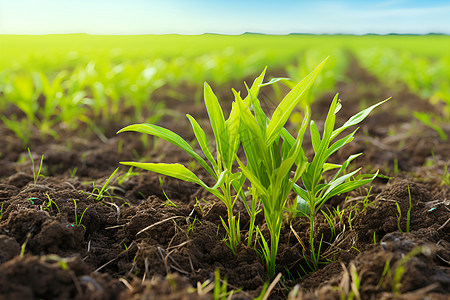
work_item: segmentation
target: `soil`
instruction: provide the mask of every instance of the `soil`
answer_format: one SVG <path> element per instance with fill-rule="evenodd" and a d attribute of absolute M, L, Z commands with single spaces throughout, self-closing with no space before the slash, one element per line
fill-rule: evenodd
<path fill-rule="evenodd" d="M 59 138 L 42 137 L 37 133 L 29 145 L 36 168 L 43 154 L 41 177 L 33 176 L 31 159 L 21 141 L 1 124 L 0 158 L 0 299 L 213 299 L 212 288 L 218 269 L 222 286 L 226 286 L 234 299 L 252 299 L 261 294 L 265 282 L 271 282 L 258 252 L 242 244 L 234 255 L 223 240 L 225 233 L 220 218 L 226 216 L 226 208 L 220 201 L 196 185 L 136 169 L 127 176 L 128 168 L 119 165 L 119 161 L 135 161 L 141 158 L 154 162 L 175 162 L 192 165 L 188 156 L 172 145 L 159 140 L 142 139 L 140 134 L 114 132 L 129 124 L 126 113 L 115 120 L 96 120 L 107 138 L 101 138 L 86 127 L 68 133 L 64 128 L 58 129 Z M 343 104 L 336 123 L 341 124 L 362 108 L 388 97 L 393 98 L 373 111 L 362 124 L 353 141 L 334 155 L 332 161 L 341 162 L 353 153 L 364 153 L 351 164 L 366 173 L 378 170 L 385 176 L 376 178 L 372 184 L 346 194 L 333 197 L 322 208 L 327 212 L 340 208 L 343 218 L 334 217 L 331 228 L 322 213 L 316 218 L 315 241 L 322 241 L 320 269 L 314 272 L 308 270 L 309 224 L 305 219 L 287 215 L 281 236 L 276 270 L 283 275 L 270 292 L 269 299 L 341 299 L 354 293 L 358 299 L 448 299 L 450 292 L 450 188 L 445 170 L 450 161 L 450 143 L 440 139 L 437 133 L 415 121 L 411 110 L 439 113 L 432 105 L 403 89 L 390 90 L 352 60 L 345 82 L 339 83 L 336 89 Z M 173 87 L 162 87 L 153 97 L 155 101 L 163 101 L 176 112 L 158 122 L 190 141 L 194 135 L 184 114 L 191 113 L 202 125 L 207 124 L 207 115 L 203 105 L 194 106 L 187 95 L 196 93 L 193 87 L 183 86 L 171 94 L 165 93 Z M 333 95 L 327 94 L 318 98 L 312 108 L 314 121 L 322 125 Z M 225 111 L 229 110 L 233 93 L 227 88 L 213 87 L 221 100 Z M 237 203 L 235 214 L 240 213 L 242 236 L 244 241 L 249 219 L 242 204 Z M 261 100 L 269 110 L 275 98 L 269 87 L 261 93 Z M 196 173 L 207 183 L 212 183 L 206 173 L 198 169 Z M 100 196 L 101 190 L 115 169 L 121 166 Z M 267 233 L 261 213 L 257 221 L 263 233 Z M 308 158 L 313 153 L 310 145 L 305 142 Z M 442 128 L 450 136 L 450 123 Z M 187 98 L 180 102 L 179 95 Z M 176 99 L 166 95 L 178 95 Z"/>

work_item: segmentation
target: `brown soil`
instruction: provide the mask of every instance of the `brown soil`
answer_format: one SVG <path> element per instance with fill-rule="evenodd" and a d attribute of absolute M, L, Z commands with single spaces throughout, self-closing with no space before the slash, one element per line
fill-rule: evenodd
<path fill-rule="evenodd" d="M 145 146 L 140 134 L 124 133 L 116 136 L 115 131 L 129 124 L 125 115 L 118 122 L 98 122 L 104 127 L 107 140 L 103 141 L 83 127 L 72 133 L 61 132 L 59 139 L 35 137 L 29 144 L 36 166 L 44 154 L 42 176 L 35 181 L 27 151 L 13 134 L 1 125 L 0 157 L 0 299 L 212 299 L 213 295 L 206 283 L 214 281 L 214 271 L 219 270 L 223 285 L 226 277 L 228 290 L 235 290 L 232 299 L 251 299 L 260 295 L 267 278 L 264 264 L 255 250 L 242 245 L 234 256 L 223 240 L 225 234 L 220 218 L 226 216 L 225 206 L 198 186 L 144 171 L 124 177 L 128 169 L 122 166 L 101 199 L 96 196 L 120 162 L 145 157 L 147 161 L 190 163 L 190 158 L 170 144 L 148 138 Z M 338 299 L 353 292 L 363 299 L 448 299 L 450 292 L 450 208 L 450 187 L 443 182 L 444 169 L 450 162 L 450 146 L 448 141 L 442 141 L 434 131 L 414 120 L 411 109 L 429 112 L 435 108 L 405 90 L 394 95 L 353 60 L 348 73 L 349 81 L 336 87 L 344 106 L 337 119 L 340 124 L 359 110 L 361 101 L 367 106 L 390 96 L 392 100 L 377 109 L 362 123 L 354 141 L 333 156 L 333 160 L 340 162 L 351 154 L 364 152 L 354 163 L 368 173 L 377 170 L 388 177 L 374 180 L 369 194 L 369 186 L 333 198 L 322 208 L 326 211 L 339 207 L 343 212 L 342 219 L 334 218 L 334 232 L 321 213 L 317 216 L 315 232 L 317 241 L 323 239 L 321 269 L 310 274 L 307 266 L 308 250 L 304 251 L 296 236 L 309 248 L 309 224 L 303 218 L 287 218 L 280 240 L 277 271 L 283 274 L 268 299 Z M 205 109 L 165 96 L 163 89 L 154 96 L 157 101 L 166 101 L 168 107 L 178 112 L 161 120 L 162 124 L 189 140 L 194 137 L 184 114 L 189 113 L 207 125 Z M 325 95 L 316 102 L 312 110 L 320 127 L 333 95 Z M 248 229 L 248 218 L 242 204 L 238 204 L 235 213 L 240 212 L 243 240 Z M 231 91 L 214 89 L 225 104 L 224 111 L 228 111 L 232 97 Z M 269 110 L 274 97 L 269 90 L 263 92 L 261 99 Z M 192 88 L 184 87 L 172 95 L 186 95 L 192 92 Z M 265 233 L 262 215 L 256 221 Z M 198 173 L 208 183 L 207 174 Z M 450 135 L 449 123 L 443 129 Z M 305 145 L 310 156 L 312 147 Z M 356 274 L 361 282 L 357 288 Z"/>

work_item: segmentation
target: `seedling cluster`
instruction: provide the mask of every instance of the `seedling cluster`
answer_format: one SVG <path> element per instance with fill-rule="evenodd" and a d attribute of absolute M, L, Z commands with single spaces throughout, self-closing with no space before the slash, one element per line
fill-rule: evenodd
<path fill-rule="evenodd" d="M 268 274 L 272 279 L 275 274 L 275 265 L 280 234 L 283 223 L 289 193 L 294 190 L 297 195 L 297 203 L 293 210 L 296 215 L 306 217 L 310 223 L 310 265 L 312 270 L 317 270 L 320 257 L 320 249 L 315 249 L 314 232 L 314 220 L 322 205 L 333 196 L 353 190 L 373 180 L 378 174 L 357 174 L 359 169 L 348 172 L 350 162 L 361 154 L 356 154 L 351 156 L 341 164 L 330 163 L 329 159 L 332 154 L 353 140 L 356 130 L 344 137 L 334 141 L 342 131 L 361 122 L 373 109 L 387 100 L 383 101 L 363 110 L 349 119 L 344 125 L 334 130 L 335 116 L 341 108 L 337 95 L 333 99 L 326 119 L 322 137 L 315 122 L 310 120 L 310 112 L 308 106 L 304 113 L 304 117 L 296 137 L 292 136 L 285 127 L 293 110 L 304 98 L 325 63 L 326 59 L 293 88 L 281 101 L 270 118 L 263 111 L 258 96 L 260 88 L 268 84 L 263 83 L 265 71 L 255 80 L 251 88 L 247 88 L 247 95 L 243 100 L 240 93 L 233 90 L 235 98 L 228 119 L 226 119 L 218 100 L 209 85 L 205 83 L 204 99 L 215 140 L 215 149 L 212 149 L 205 132 L 191 115 L 187 115 L 198 143 L 203 153 L 199 155 L 191 145 L 174 132 L 153 124 L 135 124 L 123 128 L 118 132 L 135 131 L 159 137 L 182 149 L 193 158 L 209 173 L 216 183 L 212 187 L 206 184 L 190 170 L 181 164 L 130 162 L 122 162 L 122 164 L 140 168 L 198 184 L 221 200 L 227 208 L 227 223 L 222 218 L 222 223 L 227 233 L 226 243 L 235 254 L 241 242 L 240 217 L 233 214 L 233 206 L 240 198 L 249 213 L 251 222 L 248 234 L 248 245 L 251 245 L 254 228 L 260 240 L 260 250 L 266 263 Z M 270 240 L 265 239 L 260 228 L 254 224 L 259 202 L 263 205 L 265 222 L 270 233 Z M 311 135 L 311 140 L 315 154 L 312 161 L 308 160 L 302 147 L 304 135 L 309 125 Z M 324 173 L 330 170 L 337 170 L 333 178 L 327 182 Z M 247 180 L 250 184 L 250 196 L 242 190 Z M 238 157 L 238 150 L 242 146 L 245 156 Z M 236 161 L 241 171 L 235 171 Z"/>

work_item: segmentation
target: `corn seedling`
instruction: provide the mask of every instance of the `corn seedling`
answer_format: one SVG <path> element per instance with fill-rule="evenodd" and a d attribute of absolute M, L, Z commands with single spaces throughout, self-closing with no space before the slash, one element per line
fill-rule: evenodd
<path fill-rule="evenodd" d="M 275 263 L 283 217 L 289 192 L 305 170 L 307 165 L 307 159 L 302 148 L 303 137 L 309 120 L 309 110 L 307 110 L 306 115 L 296 138 L 292 137 L 284 127 L 294 109 L 306 93 L 326 61 L 322 63 L 292 89 L 280 103 L 274 112 L 270 120 L 262 109 L 256 94 L 249 88 L 249 96 L 244 99 L 235 91 L 235 98 L 240 112 L 241 124 L 239 131 L 240 137 L 247 160 L 247 165 L 242 164 L 241 160 L 237 159 L 240 167 L 261 200 L 264 210 L 265 220 L 270 233 L 270 245 L 260 232 L 262 251 L 270 278 L 275 275 Z M 255 82 L 262 82 L 265 71 L 263 72 Z M 296 165 L 293 178 L 291 178 L 291 169 Z"/>
<path fill-rule="evenodd" d="M 325 202 L 333 196 L 354 190 L 371 181 L 377 176 L 378 172 L 371 174 L 358 175 L 354 177 L 361 168 L 346 174 L 346 170 L 352 160 L 353 160 L 362 154 L 352 155 L 341 165 L 330 163 L 326 163 L 330 156 L 345 145 L 352 141 L 357 129 L 348 135 L 340 139 L 333 143 L 332 142 L 342 131 L 363 121 L 373 109 L 388 100 L 387 99 L 361 111 L 352 117 L 339 128 L 334 130 L 336 114 L 341 108 L 341 105 L 336 94 L 333 100 L 326 118 L 322 138 L 314 121 L 311 121 L 310 128 L 312 145 L 315 153 L 312 163 L 308 163 L 306 173 L 302 176 L 303 188 L 296 184 L 294 185 L 294 189 L 297 194 L 297 209 L 299 214 L 308 218 L 310 222 L 310 236 L 311 258 L 315 271 L 318 267 L 319 257 L 316 252 L 314 244 L 314 224 L 315 216 Z M 322 183 L 324 177 L 323 173 L 334 169 L 338 169 L 331 181 Z"/>
<path fill-rule="evenodd" d="M 216 149 L 215 148 L 216 157 L 213 156 L 213 152 L 210 148 L 210 144 L 204 131 L 198 123 L 191 115 L 187 115 L 198 143 L 207 161 L 194 150 L 191 145 L 174 132 L 159 126 L 151 124 L 137 124 L 128 126 L 117 132 L 134 131 L 144 133 L 163 139 L 182 149 L 199 163 L 211 176 L 217 182 L 211 187 L 206 184 L 191 171 L 182 164 L 125 162 L 121 162 L 121 164 L 137 167 L 182 180 L 195 183 L 201 186 L 221 200 L 227 208 L 227 223 L 222 218 L 222 223 L 227 233 L 227 244 L 234 254 L 240 242 L 240 227 L 239 222 L 240 218 L 233 215 L 233 208 L 242 189 L 245 179 L 241 172 L 233 173 L 232 169 L 239 145 L 239 126 L 240 118 L 238 108 L 234 104 L 227 121 L 217 98 L 209 85 L 205 82 L 204 89 L 204 100 L 215 139 Z M 259 90 L 259 84 L 254 88 Z M 234 189 L 235 195 L 231 194 Z"/>

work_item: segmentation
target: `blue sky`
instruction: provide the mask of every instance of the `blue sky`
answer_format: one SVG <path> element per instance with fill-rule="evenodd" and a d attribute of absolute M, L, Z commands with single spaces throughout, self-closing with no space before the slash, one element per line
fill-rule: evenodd
<path fill-rule="evenodd" d="M 404 0 L 369 1 L 290 1 L 280 0 L 276 1 L 254 0 L 243 1 L 171 0 L 157 0 L 153 1 L 135 0 L 122 1 L 112 0 L 40 0 L 0 0 L 0 34 L 39 34 L 62 33 L 119 34 L 161 34 L 168 33 L 191 34 L 211 33 L 238 34 L 245 32 L 258 32 L 270 34 L 303 33 L 326 34 L 343 33 L 357 34 L 374 33 L 382 34 L 393 33 L 412 33 L 425 34 L 431 32 L 438 32 L 450 34 L 450 1 L 430 0 L 426 1 Z"/>

